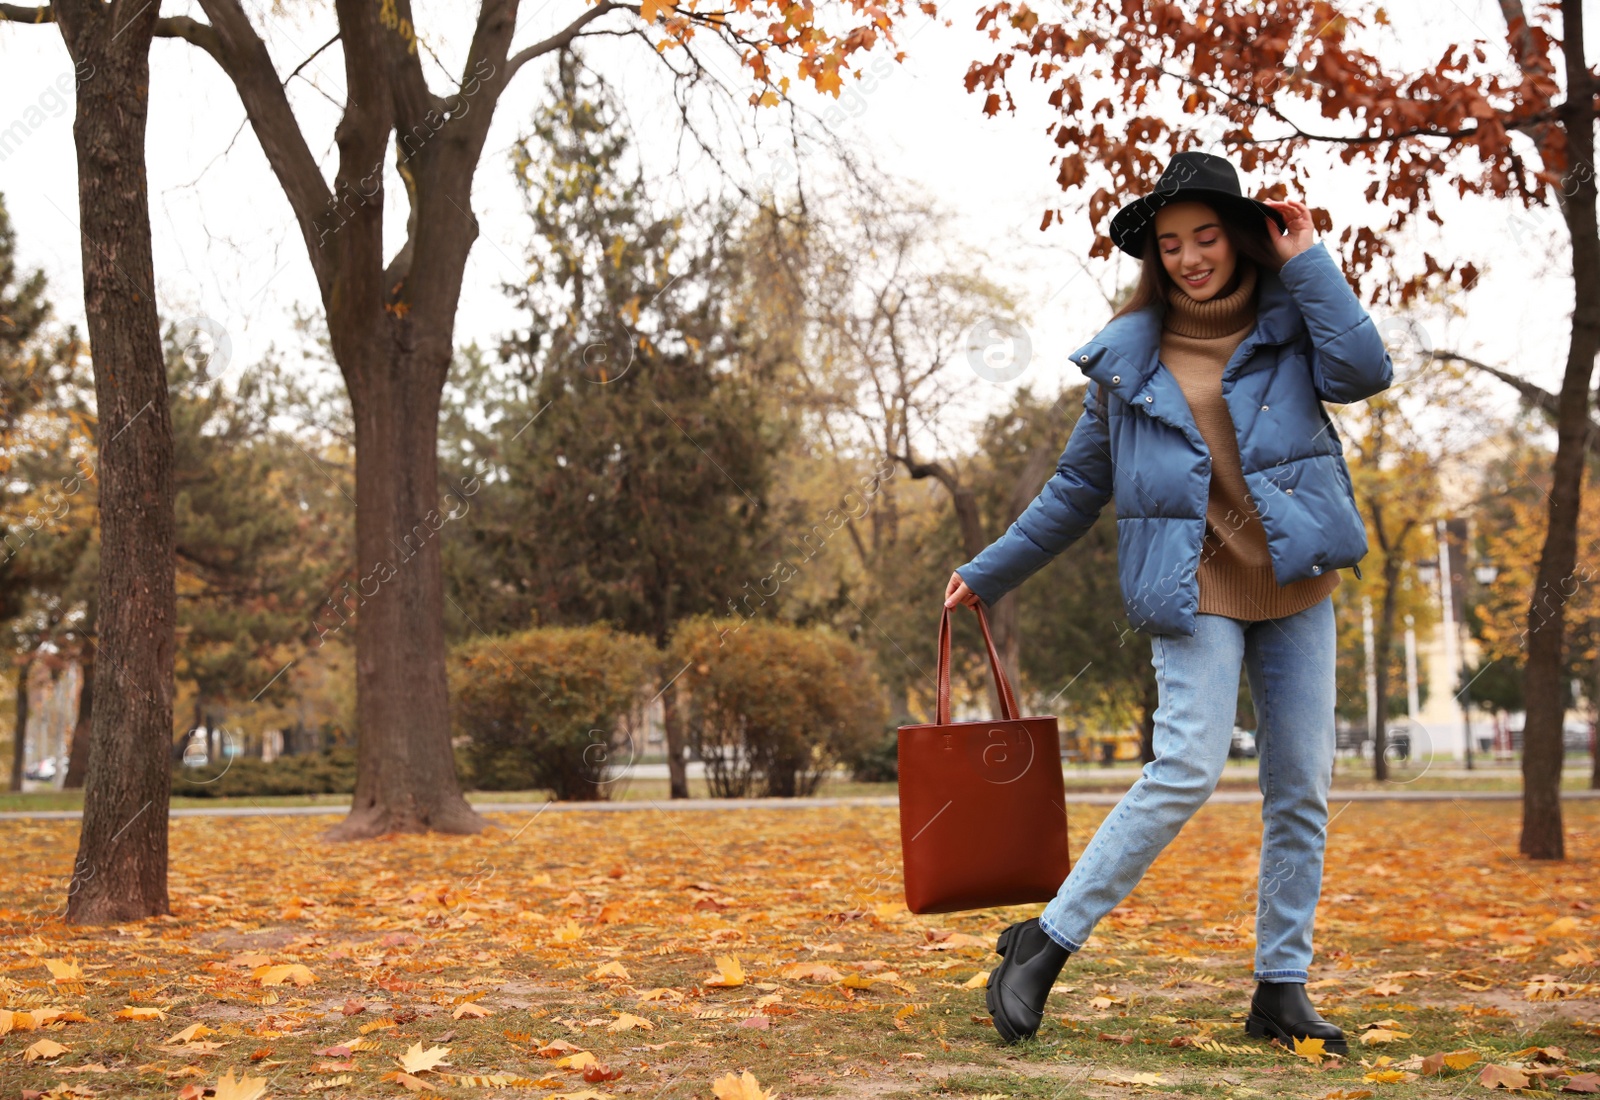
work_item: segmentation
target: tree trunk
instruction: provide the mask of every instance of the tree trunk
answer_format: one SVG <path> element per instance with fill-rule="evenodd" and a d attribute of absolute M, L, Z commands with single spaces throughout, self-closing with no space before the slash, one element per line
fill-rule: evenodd
<path fill-rule="evenodd" d="M 684 751 L 685 740 L 682 727 L 684 715 L 678 699 L 679 687 L 675 683 L 668 686 L 663 695 L 663 722 L 667 751 L 667 760 L 669 775 L 670 799 L 689 798 Z"/>
<path fill-rule="evenodd" d="M 1560 395 L 1557 423 L 1558 443 L 1552 477 L 1547 530 L 1530 609 L 1524 687 L 1526 706 L 1522 768 L 1524 796 L 1520 851 L 1533 860 L 1565 858 L 1560 793 L 1563 752 L 1563 652 L 1566 598 L 1571 595 L 1589 418 L 1589 391 L 1600 340 L 1600 235 L 1597 231 L 1594 128 L 1596 83 L 1585 61 L 1582 0 L 1562 0 L 1563 23 L 1562 44 L 1568 79 L 1568 96 L 1558 110 L 1566 136 L 1567 160 L 1562 181 L 1556 190 L 1571 235 L 1575 297 L 1572 334 Z"/>
<path fill-rule="evenodd" d="M 72 924 L 118 923 L 167 913 L 168 817 L 175 633 L 173 445 L 165 367 L 155 300 L 145 155 L 149 77 L 148 52 L 159 6 L 67 0 L 54 6 L 69 53 L 79 72 L 74 130 L 77 159 L 85 309 L 95 376 L 100 534 L 96 676 L 102 678 L 93 712 L 80 838 L 65 918 Z"/>
<path fill-rule="evenodd" d="M 89 748 L 92 738 L 93 693 L 94 683 L 94 663 L 91 650 L 86 650 L 81 659 L 82 673 L 77 723 L 73 732 L 66 773 L 63 785 L 65 789 L 77 789 L 82 788 L 87 767 Z"/>
<path fill-rule="evenodd" d="M 371 356 L 349 377 L 356 436 L 356 535 L 358 579 L 339 592 L 339 614 L 355 617 L 357 713 L 359 717 L 357 784 L 349 816 L 329 833 L 331 839 L 354 839 L 400 832 L 476 833 L 489 825 L 464 799 L 457 776 L 449 731 L 440 529 L 471 506 L 464 496 L 440 497 L 436 452 L 439 400 L 448 364 L 449 335 L 426 342 L 444 351 L 434 362 L 398 346 L 389 362 Z"/>
<path fill-rule="evenodd" d="M 26 755 L 26 732 L 29 710 L 29 698 L 28 675 L 31 665 L 31 656 L 17 666 L 16 702 L 12 765 L 9 789 L 14 792 L 21 792 Z"/>

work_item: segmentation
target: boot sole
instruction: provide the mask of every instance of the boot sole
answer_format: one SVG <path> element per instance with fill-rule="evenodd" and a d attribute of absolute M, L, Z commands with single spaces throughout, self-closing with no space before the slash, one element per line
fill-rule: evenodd
<path fill-rule="evenodd" d="M 1012 1044 L 1020 1041 L 1021 1036 L 1011 1025 L 1000 1008 L 999 993 L 999 986 L 996 980 L 1000 966 L 996 966 L 991 972 L 986 983 L 986 1005 L 997 1033 L 1005 1043 Z"/>
<path fill-rule="evenodd" d="M 1252 1016 L 1246 1019 L 1245 1030 L 1250 1037 L 1270 1039 L 1275 1038 L 1292 1050 L 1295 1038 L 1270 1021 Z M 1324 1050 L 1329 1053 L 1348 1054 L 1348 1039 L 1333 1040 L 1328 1038 L 1324 1043 Z"/>

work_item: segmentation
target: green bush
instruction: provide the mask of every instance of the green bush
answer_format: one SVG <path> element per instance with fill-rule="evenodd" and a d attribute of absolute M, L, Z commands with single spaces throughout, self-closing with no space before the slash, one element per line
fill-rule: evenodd
<path fill-rule="evenodd" d="M 898 777 L 898 729 L 891 725 L 874 740 L 865 742 L 857 751 L 845 757 L 842 762 L 850 770 L 851 778 L 857 782 L 895 782 Z"/>
<path fill-rule="evenodd" d="M 626 738 L 616 732 L 618 720 L 637 702 L 639 694 L 657 676 L 658 652 L 646 637 L 616 632 L 602 625 L 578 628 L 537 628 L 509 635 L 471 640 L 457 648 L 451 658 L 450 677 L 453 724 L 465 741 L 462 752 L 471 786 L 486 790 L 547 789 L 562 800 L 604 800 L 610 796 L 605 773 L 608 764 L 632 758 Z"/>
<path fill-rule="evenodd" d="M 687 740 L 704 763 L 710 792 L 720 797 L 809 795 L 839 761 L 849 759 L 877 740 L 889 718 L 887 702 L 867 654 L 827 627 L 804 628 L 763 620 L 716 620 L 702 616 L 682 622 L 673 637 L 674 667 L 688 666 L 681 679 L 689 693 Z"/>
<path fill-rule="evenodd" d="M 174 796 L 207 798 L 279 795 L 348 794 L 355 790 L 356 756 L 354 748 L 335 748 L 321 752 L 281 757 L 269 763 L 253 757 L 235 757 L 230 760 L 195 768 L 177 765 L 173 768 L 171 789 Z"/>

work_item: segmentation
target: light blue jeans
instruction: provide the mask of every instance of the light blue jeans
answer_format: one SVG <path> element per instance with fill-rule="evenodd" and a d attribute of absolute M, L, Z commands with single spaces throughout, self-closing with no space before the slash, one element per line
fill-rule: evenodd
<path fill-rule="evenodd" d="M 1264 831 L 1255 906 L 1256 937 L 1255 980 L 1305 982 L 1312 955 L 1312 924 L 1321 889 L 1329 791 L 1335 746 L 1335 619 L 1331 594 L 1310 608 L 1278 619 L 1250 622 L 1212 614 L 1198 614 L 1195 636 L 1152 635 L 1152 661 L 1159 685 L 1153 736 L 1154 759 L 1102 823 L 1039 919 L 1043 930 L 1068 950 L 1079 951 L 1100 919 L 1131 892 L 1153 861 L 1214 790 L 1228 757 L 1235 720 L 1239 671 L 1243 661 L 1258 720 L 1256 736 Z"/>

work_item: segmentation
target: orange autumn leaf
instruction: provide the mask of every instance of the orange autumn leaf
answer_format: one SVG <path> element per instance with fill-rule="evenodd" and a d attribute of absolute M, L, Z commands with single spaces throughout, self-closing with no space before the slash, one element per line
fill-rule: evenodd
<path fill-rule="evenodd" d="M 231 1068 L 218 1081 L 212 1094 L 212 1100 L 258 1100 L 265 1095 L 268 1081 L 264 1078 L 255 1078 L 243 1073 L 236 1080 Z"/>
<path fill-rule="evenodd" d="M 402 1071 L 394 1071 L 381 1076 L 381 1081 L 398 1083 L 403 1087 L 411 1091 L 421 1091 L 425 1090 L 434 1091 L 434 1086 L 427 1081 Z"/>
<path fill-rule="evenodd" d="M 788 979 L 830 983 L 842 980 L 844 976 L 842 972 L 826 964 L 813 962 L 801 962 L 787 965 L 780 970 L 780 976 Z"/>
<path fill-rule="evenodd" d="M 714 960 L 718 973 L 702 982 L 703 986 L 732 987 L 745 985 L 746 977 L 737 956 L 728 956 L 718 955 Z"/>
<path fill-rule="evenodd" d="M 58 959 L 46 959 L 45 964 L 56 982 L 80 980 L 83 976 L 82 968 L 78 964 Z"/>
<path fill-rule="evenodd" d="M 69 1047 L 49 1039 L 39 1039 L 24 1050 L 23 1059 L 26 1064 L 38 1060 L 50 1060 L 60 1056 L 68 1051 Z"/>
<path fill-rule="evenodd" d="M 1430 1055 L 1423 1059 L 1420 1069 L 1423 1075 L 1437 1075 L 1448 1069 L 1458 1071 L 1466 1068 L 1476 1063 L 1480 1057 L 1476 1051 L 1468 1050 L 1460 1050 L 1451 1052 L 1440 1052 Z"/>
<path fill-rule="evenodd" d="M 713 1092 L 717 1100 L 773 1100 L 774 1094 L 762 1089 L 754 1075 L 746 1069 L 740 1076 L 729 1073 L 714 1079 L 712 1084 Z"/>
<path fill-rule="evenodd" d="M 272 986 L 290 983 L 299 986 L 313 984 L 317 979 L 311 970 L 302 963 L 263 966 L 255 968 L 252 972 L 252 978 L 264 986 Z"/>
<path fill-rule="evenodd" d="M 1530 1084 L 1530 1078 L 1525 1072 L 1516 1068 L 1490 1063 L 1483 1068 L 1477 1079 L 1477 1083 L 1485 1088 L 1526 1089 Z"/>
<path fill-rule="evenodd" d="M 129 1005 L 115 1013 L 115 1017 L 119 1019 L 136 1020 L 140 1021 L 165 1019 L 167 1014 L 164 1010 L 151 1006 L 133 1006 Z"/>

